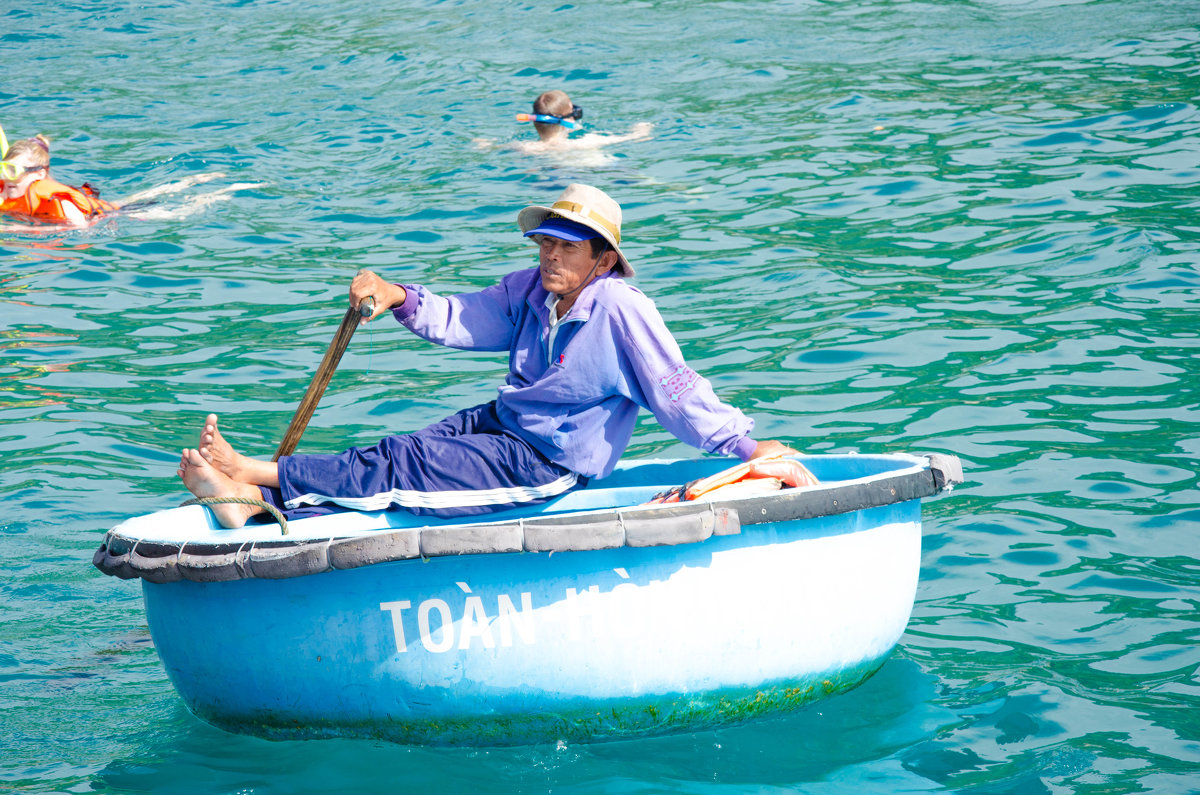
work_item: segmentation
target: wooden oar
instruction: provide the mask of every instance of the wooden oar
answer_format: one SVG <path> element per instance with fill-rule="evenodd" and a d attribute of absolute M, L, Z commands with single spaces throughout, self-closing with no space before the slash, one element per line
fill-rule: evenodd
<path fill-rule="evenodd" d="M 330 380 L 362 317 L 370 317 L 374 310 L 374 301 L 369 297 L 361 301 L 358 308 L 351 307 L 347 310 L 335 335 L 322 361 L 292 419 L 288 429 L 272 460 L 278 460 L 281 456 L 290 455 L 295 449 Z"/>

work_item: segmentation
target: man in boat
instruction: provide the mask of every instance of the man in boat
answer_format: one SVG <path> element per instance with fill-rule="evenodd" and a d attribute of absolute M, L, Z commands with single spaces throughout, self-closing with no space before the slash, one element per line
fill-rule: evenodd
<path fill-rule="evenodd" d="M 98 192 L 86 183 L 80 188 L 74 188 L 51 179 L 49 175 L 49 140 L 43 135 L 16 141 L 9 147 L 0 128 L 0 151 L 4 155 L 0 167 L 0 213 L 28 220 L 84 227 L 98 216 L 117 209 L 115 205 L 100 199 Z"/>
<path fill-rule="evenodd" d="M 754 421 L 716 396 L 709 382 L 690 368 L 652 301 L 626 281 L 635 271 L 620 249 L 622 212 L 619 204 L 597 188 L 573 183 L 552 206 L 529 206 L 518 214 L 518 227 L 539 246 L 538 267 L 509 272 L 499 283 L 478 292 L 441 297 L 424 286 L 391 284 L 367 269 L 355 275 L 348 294 L 352 307 L 373 299 L 373 319 L 386 311 L 421 338 L 457 349 L 508 351 L 510 371 L 495 401 L 461 411 L 418 432 L 387 437 L 377 445 L 333 455 L 292 455 L 271 463 L 236 453 L 218 430 L 216 415 L 208 415 L 197 449 L 184 449 L 178 473 L 195 496 L 263 500 L 294 517 L 328 504 L 368 511 L 395 508 L 447 517 L 476 515 L 549 500 L 609 474 L 630 442 L 639 408 L 647 408 L 676 438 L 710 453 L 738 456 L 741 460 L 797 452 L 777 441 L 755 441 L 750 435 Z M 239 527 L 264 508 L 256 504 L 229 503 L 211 506 L 224 527 Z"/>

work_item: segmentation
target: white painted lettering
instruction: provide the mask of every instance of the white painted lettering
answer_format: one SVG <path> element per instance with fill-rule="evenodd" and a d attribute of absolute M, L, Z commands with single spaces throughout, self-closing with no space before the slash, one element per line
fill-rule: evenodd
<path fill-rule="evenodd" d="M 476 596 L 469 596 L 465 601 L 458 649 L 469 649 L 473 638 L 481 638 L 485 648 L 491 649 L 495 648 L 495 640 L 492 634 L 491 627 L 480 597 Z"/>
<path fill-rule="evenodd" d="M 428 652 L 445 653 L 453 649 L 468 650 L 477 642 L 487 649 L 497 648 L 496 627 L 499 631 L 499 644 L 505 647 L 513 646 L 515 636 L 523 645 L 536 643 L 536 628 L 531 592 L 520 592 L 520 608 L 509 594 L 498 594 L 497 599 L 497 610 L 494 617 L 488 616 L 481 596 L 471 595 L 466 597 L 457 634 L 449 602 L 436 598 L 422 601 L 418 604 L 416 619 L 421 643 Z M 412 608 L 411 600 L 380 602 L 380 610 L 390 613 L 392 632 L 397 653 L 408 652 L 404 621 L 406 612 Z M 578 608 L 571 613 L 575 637 L 579 634 Z M 590 604 L 599 589 L 594 585 L 582 598 Z M 568 595 L 571 602 L 580 599 L 572 588 Z"/>
<path fill-rule="evenodd" d="M 407 650 L 402 620 L 402 615 L 403 611 L 411 607 L 410 601 L 397 601 L 380 603 L 380 609 L 384 611 L 390 612 L 395 643 L 397 653 L 406 652 Z"/>
<path fill-rule="evenodd" d="M 501 644 L 506 647 L 512 647 L 514 628 L 524 644 L 533 644 L 535 640 L 531 593 L 522 591 L 521 596 L 522 607 L 518 612 L 511 598 L 506 594 L 499 594 L 498 599 L 498 620 L 500 628 Z"/>
<path fill-rule="evenodd" d="M 422 601 L 418 609 L 418 625 L 422 643 L 429 652 L 446 652 L 454 646 L 453 627 L 448 604 L 439 598 Z M 439 613 L 441 637 L 436 643 L 433 639 L 429 620 L 430 612 L 435 610 Z"/>

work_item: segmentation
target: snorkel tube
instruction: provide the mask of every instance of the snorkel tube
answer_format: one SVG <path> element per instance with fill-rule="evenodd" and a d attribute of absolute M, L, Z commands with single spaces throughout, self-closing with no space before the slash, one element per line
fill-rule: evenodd
<path fill-rule="evenodd" d="M 534 122 L 548 124 L 558 124 L 570 130 L 579 129 L 579 124 L 573 119 L 554 115 L 540 114 L 518 113 L 516 116 L 516 121 L 521 122 Z"/>
<path fill-rule="evenodd" d="M 16 171 L 10 165 L 7 160 L 1 159 L 7 154 L 9 147 L 7 139 L 1 124 L 0 126 L 0 180 L 7 181 L 11 177 L 15 179 L 16 175 Z"/>

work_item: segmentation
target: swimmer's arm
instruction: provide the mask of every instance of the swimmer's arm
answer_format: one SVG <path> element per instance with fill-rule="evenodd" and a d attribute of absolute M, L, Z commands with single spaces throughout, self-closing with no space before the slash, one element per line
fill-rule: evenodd
<path fill-rule="evenodd" d="M 64 217 L 67 223 L 73 226 L 87 226 L 88 222 L 87 218 L 82 211 L 71 201 L 61 201 L 61 205 Z"/>
<path fill-rule="evenodd" d="M 653 124 L 648 122 L 641 122 L 634 124 L 626 138 L 629 140 L 636 140 L 647 139 L 651 137 L 651 132 L 653 128 Z"/>
<path fill-rule="evenodd" d="M 629 132 L 625 134 L 615 135 L 593 134 L 578 140 L 582 143 L 590 141 L 596 146 L 603 146 L 630 141 L 643 140 L 649 139 L 653 124 L 646 122 L 641 122 L 634 125 Z"/>

